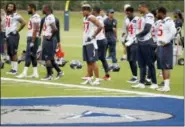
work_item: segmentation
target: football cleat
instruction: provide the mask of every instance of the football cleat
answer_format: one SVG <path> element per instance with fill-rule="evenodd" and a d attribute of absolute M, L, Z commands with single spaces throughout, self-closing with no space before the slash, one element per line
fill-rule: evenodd
<path fill-rule="evenodd" d="M 16 75 L 17 73 L 17 71 L 12 69 L 8 72 L 7 73 L 7 74 Z"/>
<path fill-rule="evenodd" d="M 19 74 L 21 75 L 15 76 L 18 78 L 26 78 L 27 75 L 24 73 Z"/>
<path fill-rule="evenodd" d="M 52 76 L 50 75 L 45 76 L 47 77 L 40 79 L 44 81 L 51 80 L 52 80 Z"/>
<path fill-rule="evenodd" d="M 156 90 L 158 91 L 165 92 L 169 92 L 170 91 L 170 87 L 164 87 L 166 86 L 162 87 Z"/>
<path fill-rule="evenodd" d="M 136 85 L 132 85 L 131 87 L 133 88 L 137 88 L 144 89 L 145 87 L 145 85 L 140 83 Z"/>
<path fill-rule="evenodd" d="M 138 82 L 137 78 L 132 77 L 131 79 L 126 82 L 130 83 L 134 83 L 133 84 Z"/>
<path fill-rule="evenodd" d="M 158 85 L 157 84 L 153 84 L 148 88 L 153 89 L 158 89 Z"/>
<path fill-rule="evenodd" d="M 64 72 L 62 71 L 58 73 L 56 78 L 54 79 L 57 80 L 63 76 L 64 74 Z"/>

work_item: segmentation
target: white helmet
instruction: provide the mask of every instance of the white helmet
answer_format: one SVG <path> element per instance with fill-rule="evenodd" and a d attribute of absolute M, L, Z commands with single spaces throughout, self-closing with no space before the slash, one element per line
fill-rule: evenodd
<path fill-rule="evenodd" d="M 125 4 L 124 7 L 124 11 L 129 7 L 131 7 L 131 5 L 129 4 Z"/>

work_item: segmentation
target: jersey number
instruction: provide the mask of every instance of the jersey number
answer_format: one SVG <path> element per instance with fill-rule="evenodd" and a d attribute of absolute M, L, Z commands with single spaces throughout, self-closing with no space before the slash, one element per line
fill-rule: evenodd
<path fill-rule="evenodd" d="M 128 27 L 128 32 L 131 34 L 133 34 L 133 25 L 131 23 Z"/>
<path fill-rule="evenodd" d="M 156 35 L 161 36 L 163 35 L 162 25 L 160 25 L 158 30 L 158 34 Z"/>
<path fill-rule="evenodd" d="M 6 17 L 6 27 L 10 27 L 10 18 L 8 17 Z"/>
<path fill-rule="evenodd" d="M 84 25 L 84 31 L 87 32 L 89 28 L 89 22 L 85 22 Z"/>

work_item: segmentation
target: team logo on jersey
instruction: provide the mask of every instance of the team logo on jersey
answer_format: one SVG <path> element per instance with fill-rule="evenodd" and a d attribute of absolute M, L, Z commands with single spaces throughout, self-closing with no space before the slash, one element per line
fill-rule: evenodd
<path fill-rule="evenodd" d="M 172 115 L 164 113 L 157 112 L 151 111 L 138 110 L 126 109 L 117 108 L 97 107 L 93 106 L 77 105 L 57 105 L 55 106 L 6 106 L 2 106 L 1 109 L 1 123 L 4 124 L 44 124 L 60 123 L 64 124 L 77 123 L 106 123 L 127 122 L 135 122 L 146 121 L 155 120 L 168 119 L 172 117 Z"/>

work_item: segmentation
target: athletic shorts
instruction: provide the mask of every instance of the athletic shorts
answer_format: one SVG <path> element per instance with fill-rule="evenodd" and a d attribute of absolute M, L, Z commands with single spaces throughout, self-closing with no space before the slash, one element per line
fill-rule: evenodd
<path fill-rule="evenodd" d="M 55 38 L 53 38 L 49 40 L 44 37 L 43 39 L 42 50 L 42 60 L 46 61 L 49 60 L 54 60 L 54 58 L 56 51 L 56 46 L 57 42 Z"/>
<path fill-rule="evenodd" d="M 30 43 L 32 42 L 32 37 L 27 37 L 27 45 L 26 54 L 26 58 L 32 56 L 32 57 L 36 57 L 38 48 L 39 46 L 39 38 L 36 38 L 35 43 L 34 41 L 34 46 L 32 47 L 30 47 Z"/>
<path fill-rule="evenodd" d="M 17 54 L 19 43 L 20 36 L 19 33 L 14 34 L 12 33 L 11 32 L 7 38 L 7 51 L 9 56 L 12 56 L 17 55 Z"/>
<path fill-rule="evenodd" d="M 88 44 L 90 45 L 84 45 L 83 48 L 83 60 L 87 62 L 96 62 L 98 59 L 98 50 L 94 48 L 94 45 L 92 44 Z"/>
<path fill-rule="evenodd" d="M 131 46 L 127 47 L 127 60 L 130 61 L 137 61 L 137 54 L 138 50 L 137 52 L 138 48 L 137 44 L 132 44 Z"/>
<path fill-rule="evenodd" d="M 173 45 L 174 44 L 170 43 L 164 46 L 158 46 L 157 49 L 157 65 L 158 69 L 173 69 Z"/>

